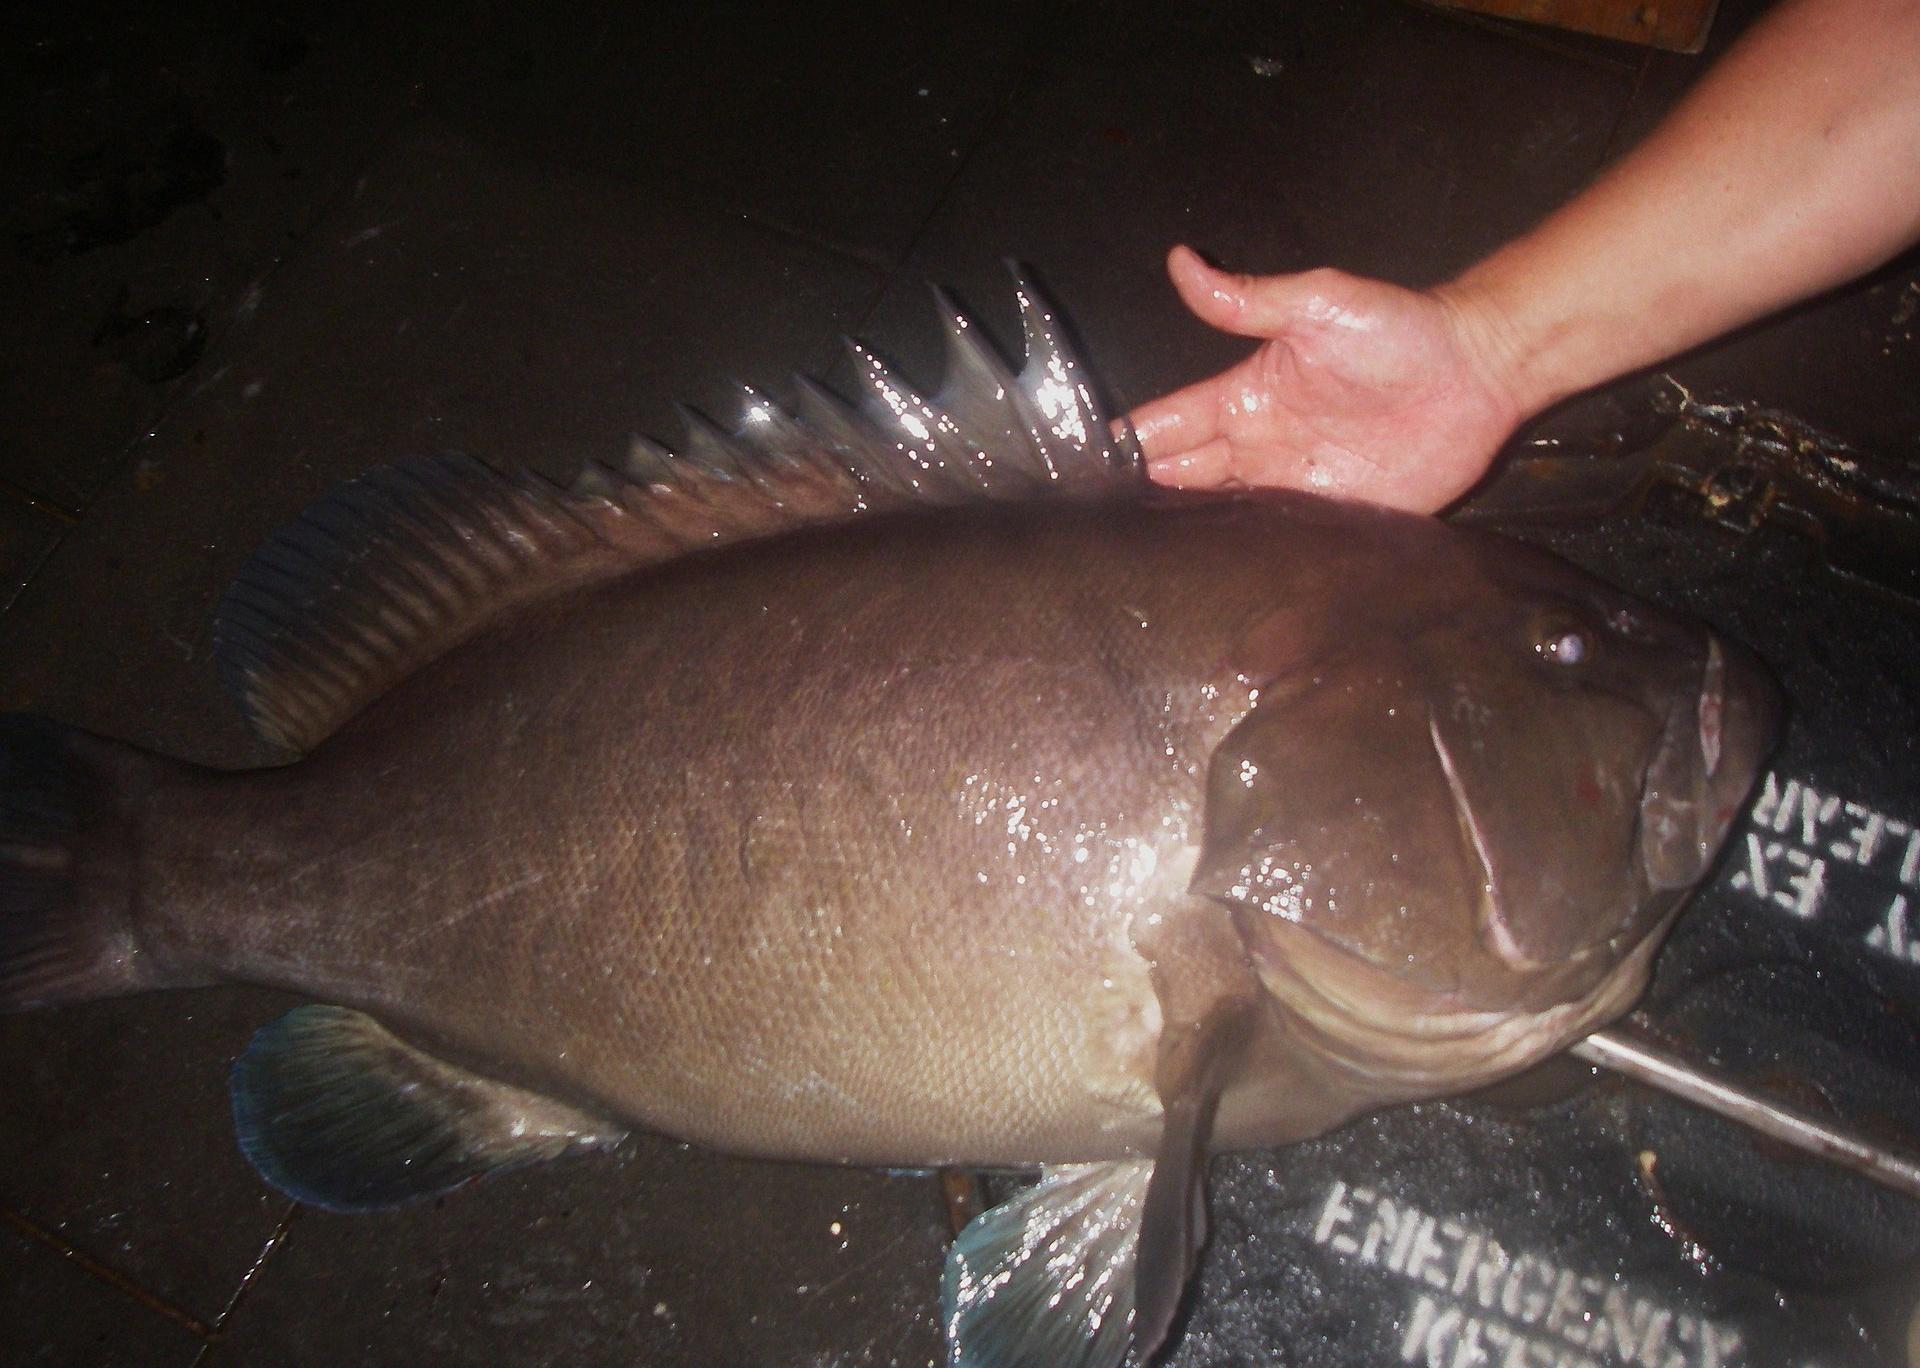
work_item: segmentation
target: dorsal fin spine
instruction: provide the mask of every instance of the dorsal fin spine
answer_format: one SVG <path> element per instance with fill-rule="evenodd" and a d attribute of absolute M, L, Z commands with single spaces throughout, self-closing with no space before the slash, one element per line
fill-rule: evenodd
<path fill-rule="evenodd" d="M 619 486 L 616 482 L 615 472 L 598 460 L 589 460 L 583 464 L 569 487 L 569 491 L 577 498 L 596 500 L 609 504 L 617 502 L 615 495 Z"/>
<path fill-rule="evenodd" d="M 893 444 L 913 474 L 916 492 L 943 502 L 981 492 L 988 486 L 978 470 L 976 454 L 950 415 L 906 384 L 875 353 L 856 342 L 849 342 L 867 394 L 866 406 L 878 426 L 907 433 L 909 439 L 896 436 Z"/>
<path fill-rule="evenodd" d="M 645 436 L 635 435 L 630 438 L 622 473 L 635 483 L 644 485 L 657 482 L 678 483 L 672 468 L 672 455 L 663 447 Z"/>
<path fill-rule="evenodd" d="M 689 461 L 703 474 L 722 481 L 734 481 L 742 478 L 750 459 L 736 441 L 696 411 L 676 404 L 676 412 L 680 415 L 686 435 L 686 448 L 680 458 Z"/>
<path fill-rule="evenodd" d="M 910 486 L 897 474 L 879 466 L 863 442 L 853 416 L 829 391 L 803 376 L 798 383 L 801 421 L 824 441 L 840 463 L 863 487 L 874 506 L 886 507 L 910 494 Z"/>

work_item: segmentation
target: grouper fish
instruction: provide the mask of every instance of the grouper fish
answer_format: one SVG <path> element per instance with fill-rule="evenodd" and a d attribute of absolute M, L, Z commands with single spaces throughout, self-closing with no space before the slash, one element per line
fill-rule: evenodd
<path fill-rule="evenodd" d="M 316 999 L 258 1031 L 231 1074 L 239 1143 L 267 1181 L 302 1201 L 346 1211 L 417 1200 L 503 1167 L 612 1143 L 633 1125 L 742 1154 L 861 1165 L 1041 1167 L 1041 1182 L 977 1219 L 953 1244 L 941 1290 L 952 1364 L 1105 1368 L 1161 1345 L 1204 1237 L 1208 1153 L 1302 1140 L 1376 1108 L 1485 1085 L 1560 1050 L 1632 1005 L 1662 937 L 1744 801 L 1777 722 L 1776 694 L 1745 649 L 1533 549 L 1431 520 L 1303 495 L 1203 499 L 1152 493 L 1130 435 L 1112 429 L 1049 309 L 1021 285 L 1028 360 L 1017 376 L 950 304 L 947 384 L 927 399 L 858 345 L 859 408 L 804 384 L 795 414 L 749 391 L 737 433 L 695 422 L 680 455 L 647 443 L 563 487 L 459 457 L 410 461 L 351 482 L 269 540 L 227 595 L 214 624 L 219 665 L 255 729 L 297 761 L 242 773 L 203 770 L 24 714 L 0 719 L 0 1006 L 13 1011 L 155 988 L 245 981 Z"/>

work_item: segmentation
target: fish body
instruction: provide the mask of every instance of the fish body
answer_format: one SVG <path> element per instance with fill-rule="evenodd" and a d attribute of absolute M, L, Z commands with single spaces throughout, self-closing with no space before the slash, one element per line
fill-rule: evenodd
<path fill-rule="evenodd" d="M 1306 1138 L 1371 1108 L 1488 1083 L 1559 1049 L 1631 1005 L 1662 934 L 1751 784 L 1773 724 L 1770 687 L 1741 650 L 1532 550 L 1421 519 L 1302 496 L 1186 501 L 1149 497 L 1033 304 L 1028 374 L 983 398 L 990 357 L 957 344 L 958 399 L 923 402 L 872 362 L 870 417 L 757 409 L 697 467 L 641 451 L 625 471 L 558 492 L 451 462 L 364 483 L 270 546 L 221 613 L 225 663 L 252 719 L 305 756 L 284 767 L 219 775 L 22 719 L 0 732 L 0 835 L 0 1006 L 20 1007 L 147 987 L 239 981 L 293 989 L 324 1002 L 265 1030 L 235 1071 L 235 1111 L 250 1158 L 296 1196 L 343 1208 L 378 1205 L 644 1127 L 746 1154 L 883 1165 L 1059 1166 L 1035 1194 L 958 1245 L 946 1287 L 955 1362 L 1004 1362 L 1034 1328 L 993 1286 L 1093 1219 L 1097 1294 L 1069 1316 L 1074 1355 L 1031 1360 L 1100 1363 L 1160 1337 L 1191 1263 L 1204 1154 Z"/>

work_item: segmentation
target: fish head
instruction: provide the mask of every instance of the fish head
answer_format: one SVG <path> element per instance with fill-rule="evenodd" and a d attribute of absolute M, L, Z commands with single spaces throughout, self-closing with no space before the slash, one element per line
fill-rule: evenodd
<path fill-rule="evenodd" d="M 1227 904 L 1271 992 L 1309 996 L 1363 1034 L 1407 1032 L 1451 1040 L 1505 1024 L 1502 1051 L 1518 1049 L 1511 1022 L 1547 1013 L 1562 1043 L 1581 1030 L 1569 1003 L 1591 1016 L 1623 1010 L 1642 985 L 1652 951 L 1690 888 L 1706 873 L 1753 785 L 1780 718 L 1779 695 L 1752 654 L 1694 621 L 1632 598 L 1537 550 L 1441 528 L 1407 589 L 1377 610 L 1335 621 L 1284 609 L 1265 625 L 1257 702 L 1210 756 L 1204 844 L 1192 888 Z"/>

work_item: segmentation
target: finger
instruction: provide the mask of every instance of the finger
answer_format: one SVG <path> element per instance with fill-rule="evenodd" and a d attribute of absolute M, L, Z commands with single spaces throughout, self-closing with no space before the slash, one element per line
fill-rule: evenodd
<path fill-rule="evenodd" d="M 1133 410 L 1129 416 L 1142 450 L 1150 461 L 1173 456 L 1211 441 L 1221 434 L 1220 377 L 1213 377 L 1150 401 Z"/>
<path fill-rule="evenodd" d="M 1182 489 L 1209 489 L 1219 487 L 1233 477 L 1232 447 L 1227 438 L 1219 437 L 1189 450 L 1149 461 L 1148 474 L 1156 483 Z"/>
<path fill-rule="evenodd" d="M 1220 330 L 1255 338 L 1275 338 L 1298 319 L 1312 293 L 1297 275 L 1260 277 L 1223 272 L 1212 267 L 1188 247 L 1178 245 L 1168 254 L 1167 271 L 1184 304 L 1201 320 Z"/>

